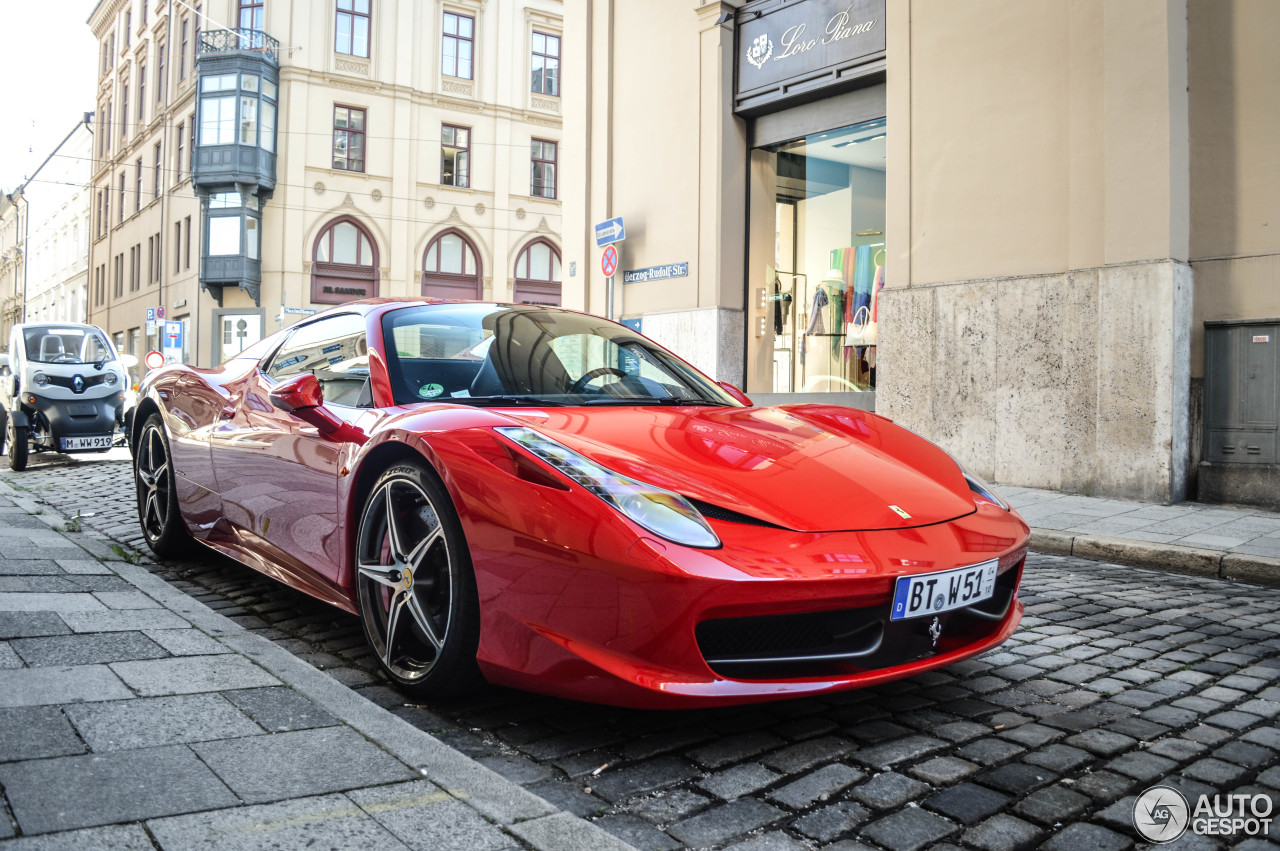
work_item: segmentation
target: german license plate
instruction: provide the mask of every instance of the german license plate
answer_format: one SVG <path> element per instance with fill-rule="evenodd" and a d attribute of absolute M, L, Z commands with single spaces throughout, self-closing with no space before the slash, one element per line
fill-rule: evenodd
<path fill-rule="evenodd" d="M 897 578 L 891 612 L 893 621 L 937 614 L 972 605 L 993 597 L 999 559 L 995 559 L 975 565 L 939 572 Z"/>
<path fill-rule="evenodd" d="M 113 440 L 111 435 L 102 435 L 98 436 L 68 437 L 60 438 L 61 449 L 65 451 L 84 449 L 107 449 L 111 448 Z"/>

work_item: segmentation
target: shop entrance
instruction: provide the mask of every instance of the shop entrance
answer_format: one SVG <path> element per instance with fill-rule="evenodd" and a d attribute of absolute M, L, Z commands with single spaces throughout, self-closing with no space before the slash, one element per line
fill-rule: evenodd
<path fill-rule="evenodd" d="M 753 192 L 762 190 L 774 203 L 759 199 L 752 202 L 752 282 L 754 307 L 748 337 L 749 390 L 764 393 L 842 393 L 875 390 L 877 295 L 884 283 L 886 120 L 876 119 L 752 150 Z"/>

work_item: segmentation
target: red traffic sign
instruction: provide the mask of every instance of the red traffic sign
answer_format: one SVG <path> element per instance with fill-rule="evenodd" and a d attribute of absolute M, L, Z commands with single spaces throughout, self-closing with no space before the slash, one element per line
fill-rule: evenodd
<path fill-rule="evenodd" d="M 164 319 L 165 315 L 165 310 L 163 306 L 158 306 L 156 309 L 156 319 Z"/>
<path fill-rule="evenodd" d="M 144 362 L 149 369 L 156 369 L 164 365 L 165 361 L 164 355 L 160 351 L 152 350 L 145 355 Z"/>
<path fill-rule="evenodd" d="M 605 249 L 602 255 L 601 266 L 603 272 L 605 276 L 610 277 L 614 275 L 617 269 L 618 263 L 618 254 L 616 248 L 610 243 Z"/>

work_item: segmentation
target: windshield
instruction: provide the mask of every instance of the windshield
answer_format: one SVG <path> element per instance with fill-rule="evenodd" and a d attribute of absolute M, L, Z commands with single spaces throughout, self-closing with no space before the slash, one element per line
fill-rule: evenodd
<path fill-rule="evenodd" d="M 471 404 L 586 405 L 739 405 L 717 385 L 646 339 L 623 326 L 595 317 L 539 306 L 509 306 L 470 303 L 420 306 L 390 311 L 382 320 L 390 379 L 397 404 L 431 401 Z"/>
<path fill-rule="evenodd" d="M 29 362 L 51 364 L 76 364 L 99 363 L 112 360 L 113 356 L 106 338 L 100 330 L 68 327 L 45 326 L 24 329 L 26 356 Z"/>

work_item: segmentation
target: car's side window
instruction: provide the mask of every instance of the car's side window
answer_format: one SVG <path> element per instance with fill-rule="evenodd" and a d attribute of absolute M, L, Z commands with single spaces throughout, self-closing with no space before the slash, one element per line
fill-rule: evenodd
<path fill-rule="evenodd" d="M 366 407 L 372 404 L 369 388 L 369 360 L 364 318 L 356 314 L 343 314 L 301 326 L 290 336 L 265 366 L 264 372 L 275 381 L 285 380 L 310 371 L 319 379 L 326 403 L 348 407 Z"/>

